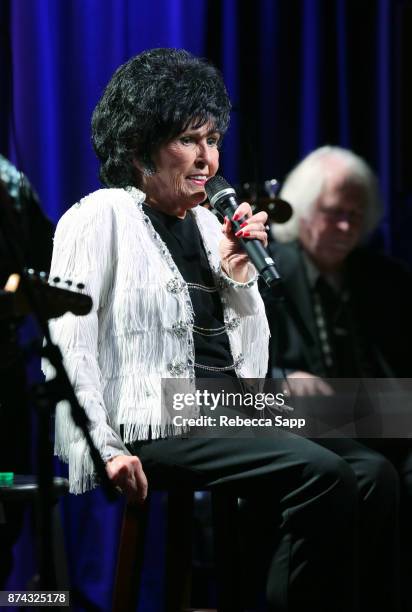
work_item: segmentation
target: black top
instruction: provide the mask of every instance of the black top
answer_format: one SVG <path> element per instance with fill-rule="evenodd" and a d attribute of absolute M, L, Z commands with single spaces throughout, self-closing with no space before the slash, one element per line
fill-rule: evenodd
<path fill-rule="evenodd" d="M 187 284 L 189 291 L 194 313 L 194 341 L 196 372 L 197 377 L 218 377 L 228 374 L 234 376 L 233 359 L 230 350 L 229 342 L 224 326 L 222 306 L 199 231 L 193 216 L 189 211 L 183 219 L 163 213 L 143 203 L 144 211 L 150 219 L 154 227 L 168 248 L 175 263 Z"/>

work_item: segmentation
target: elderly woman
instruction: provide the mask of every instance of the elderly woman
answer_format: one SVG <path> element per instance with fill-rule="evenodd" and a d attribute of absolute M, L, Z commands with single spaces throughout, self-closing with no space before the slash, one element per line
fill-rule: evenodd
<path fill-rule="evenodd" d="M 267 582 L 267 600 L 278 610 L 350 611 L 354 609 L 354 573 L 353 558 L 357 484 L 350 467 L 339 457 L 305 439 L 283 432 L 272 439 L 245 439 L 245 431 L 234 431 L 227 439 L 181 438 L 161 408 L 161 381 L 171 377 L 188 381 L 206 376 L 223 377 L 233 382 L 242 377 L 264 378 L 267 367 L 268 326 L 257 287 L 255 270 L 240 247 L 228 219 L 221 225 L 212 213 L 199 205 L 205 200 L 205 182 L 218 171 L 220 145 L 228 124 L 230 105 L 220 74 L 214 67 L 182 50 L 156 49 L 138 55 L 116 70 L 93 114 L 93 143 L 101 164 L 101 179 L 107 186 L 76 203 L 61 219 L 57 228 L 51 274 L 84 282 L 95 306 L 89 316 L 76 318 L 69 313 L 53 323 L 53 336 L 60 346 L 78 397 L 90 418 L 92 435 L 105 461 L 109 477 L 134 501 L 144 500 L 151 479 L 164 478 L 169 486 L 228 487 L 268 516 L 279 536 Z M 93 467 L 83 438 L 71 421 L 66 405 L 59 405 L 56 422 L 56 452 L 69 463 L 71 491 L 77 494 L 95 485 Z M 249 204 L 241 203 L 235 216 L 246 219 L 239 235 L 266 242 L 265 213 L 252 214 Z"/>

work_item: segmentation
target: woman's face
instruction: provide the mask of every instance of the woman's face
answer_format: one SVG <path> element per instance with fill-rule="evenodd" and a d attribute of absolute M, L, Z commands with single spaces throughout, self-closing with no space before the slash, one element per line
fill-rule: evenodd
<path fill-rule="evenodd" d="M 190 127 L 171 141 L 161 146 L 153 157 L 156 170 L 154 176 L 144 177 L 143 189 L 146 193 L 149 204 L 165 212 L 179 216 L 184 216 L 187 209 L 194 207 L 206 199 L 205 186 L 207 179 L 216 174 L 219 163 L 219 154 L 218 145 L 220 136 L 209 123 L 201 127 L 194 129 Z"/>

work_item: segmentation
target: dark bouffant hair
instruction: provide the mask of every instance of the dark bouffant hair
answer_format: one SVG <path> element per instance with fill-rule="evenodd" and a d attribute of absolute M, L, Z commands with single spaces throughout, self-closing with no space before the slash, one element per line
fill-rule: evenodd
<path fill-rule="evenodd" d="M 211 121 L 215 130 L 223 136 L 228 126 L 230 109 L 230 102 L 220 72 L 213 66 L 184 50 L 161 48 L 146 51 L 134 57 L 117 69 L 94 110 L 92 121 L 92 142 L 100 163 L 100 177 L 103 183 L 110 187 L 121 187 L 140 184 L 140 176 L 132 160 L 137 159 L 144 166 L 153 168 L 152 155 L 160 145 L 177 136 L 192 124 L 197 128 Z"/>

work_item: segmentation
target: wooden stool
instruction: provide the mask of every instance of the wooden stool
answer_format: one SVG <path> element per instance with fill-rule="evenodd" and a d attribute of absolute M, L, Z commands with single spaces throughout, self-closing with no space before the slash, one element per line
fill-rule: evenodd
<path fill-rule="evenodd" d="M 165 612 L 187 612 L 200 608 L 190 608 L 191 582 L 192 531 L 193 517 L 194 491 L 185 489 L 168 491 L 166 559 L 166 594 Z M 213 491 L 211 494 L 218 601 L 218 612 L 241 612 L 239 591 L 236 581 L 237 557 L 237 498 L 221 491 Z M 112 611 L 117 612 L 135 612 L 138 601 L 141 575 L 143 566 L 145 539 L 150 503 L 148 499 L 143 506 L 126 505 L 120 539 Z"/>

